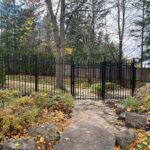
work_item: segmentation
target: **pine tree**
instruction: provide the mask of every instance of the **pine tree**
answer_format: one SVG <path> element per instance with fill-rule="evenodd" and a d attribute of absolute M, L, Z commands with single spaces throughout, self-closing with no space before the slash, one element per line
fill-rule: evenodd
<path fill-rule="evenodd" d="M 136 28 L 132 30 L 131 31 L 132 34 L 136 39 L 138 42 L 140 39 L 140 44 L 138 46 L 140 45 L 141 49 L 141 59 L 140 57 L 139 61 L 141 64 L 141 68 L 143 68 L 144 61 L 145 62 L 147 62 L 149 58 L 149 47 L 150 29 L 149 19 L 150 11 L 150 5 L 149 7 L 150 3 L 149 0 L 138 0 L 138 2 L 135 2 L 134 5 L 136 9 L 141 11 L 141 16 L 140 14 L 138 19 L 136 19 L 135 24 Z"/>
<path fill-rule="evenodd" d="M 144 21 L 146 32 L 145 42 L 144 40 L 145 43 L 145 47 L 146 46 L 145 50 L 143 54 L 143 60 L 146 61 L 147 64 L 150 64 L 150 1 L 147 0 L 146 3 L 146 9 L 145 14 L 146 12 L 146 17 Z"/>

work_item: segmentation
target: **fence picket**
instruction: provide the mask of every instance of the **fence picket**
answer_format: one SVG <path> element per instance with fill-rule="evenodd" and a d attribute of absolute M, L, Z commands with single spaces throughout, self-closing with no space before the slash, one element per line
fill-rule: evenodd
<path fill-rule="evenodd" d="M 23 56 L 19 56 L 19 58 L 15 57 L 0 57 L 0 63 L 2 68 L 0 74 L 0 88 L 3 89 L 17 90 L 23 95 L 30 94 L 35 91 L 36 92 L 47 92 L 51 95 L 59 95 L 65 93 L 69 93 L 73 95 L 77 99 L 91 99 L 96 100 L 103 99 L 101 100 L 110 99 L 118 99 L 125 98 L 128 96 L 133 96 L 135 91 L 136 81 L 136 74 L 135 59 L 132 63 L 122 62 L 114 62 L 106 61 L 106 57 L 103 62 L 99 63 L 91 62 L 85 62 L 75 63 L 73 60 L 69 61 L 62 61 L 62 60 L 58 62 L 54 60 L 50 60 L 47 58 L 42 58 L 39 56 L 31 57 Z M 55 87 L 56 77 L 56 64 L 63 68 L 62 75 L 63 73 L 63 78 L 64 88 L 60 90 Z"/>

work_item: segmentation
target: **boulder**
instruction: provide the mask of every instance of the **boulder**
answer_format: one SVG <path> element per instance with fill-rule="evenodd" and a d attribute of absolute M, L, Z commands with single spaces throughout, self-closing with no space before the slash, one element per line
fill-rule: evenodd
<path fill-rule="evenodd" d="M 119 113 L 118 119 L 121 120 L 125 120 L 126 116 L 126 113 L 124 112 L 120 114 Z"/>
<path fill-rule="evenodd" d="M 124 106 L 120 104 L 118 106 L 117 104 L 116 113 L 118 116 L 122 113 L 124 113 L 126 109 L 125 110 L 125 106 Z"/>
<path fill-rule="evenodd" d="M 34 137 L 38 137 L 40 136 L 45 137 L 43 138 L 47 141 L 56 141 L 60 140 L 60 135 L 57 128 L 54 126 L 50 124 L 46 124 L 42 126 L 34 126 L 29 128 L 28 130 L 28 134 Z"/>
<path fill-rule="evenodd" d="M 34 140 L 28 139 L 16 139 L 18 140 L 12 139 L 10 139 L 4 142 L 1 150 L 37 150 L 37 147 L 36 142 L 32 141 Z"/>
<path fill-rule="evenodd" d="M 116 101 L 114 100 L 105 100 L 106 107 L 107 106 L 111 108 L 115 108 L 116 106 Z"/>
<path fill-rule="evenodd" d="M 104 126 L 102 127 L 95 126 L 86 122 L 82 121 L 84 122 L 74 125 L 71 125 L 68 130 L 66 130 L 62 136 L 59 144 L 54 147 L 54 150 L 113 150 L 115 145 L 115 138 L 114 134 L 108 131 Z"/>
<path fill-rule="evenodd" d="M 142 128 L 146 127 L 147 121 L 146 123 L 147 116 L 146 115 L 142 115 L 134 113 L 131 113 L 127 112 L 126 115 L 125 123 L 127 127 L 128 126 L 136 128 Z"/>
<path fill-rule="evenodd" d="M 116 144 L 120 145 L 123 149 L 124 148 L 128 145 L 132 143 L 135 138 L 135 133 L 131 130 L 123 130 L 125 131 L 120 131 L 120 132 L 116 134 Z"/>

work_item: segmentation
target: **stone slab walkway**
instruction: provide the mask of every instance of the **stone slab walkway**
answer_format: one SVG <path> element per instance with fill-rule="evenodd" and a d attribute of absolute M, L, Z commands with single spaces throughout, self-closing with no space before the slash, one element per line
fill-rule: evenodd
<path fill-rule="evenodd" d="M 111 108 L 105 106 L 102 101 L 89 101 L 85 100 L 87 101 L 76 101 L 75 106 L 73 110 L 72 117 L 72 122 L 71 124 L 61 137 L 60 143 L 54 147 L 54 150 L 113 150 L 114 148 L 116 139 L 115 138 L 115 134 L 119 132 L 120 131 L 125 130 L 125 128 L 121 126 L 117 125 L 117 120 L 118 118 L 116 114 L 113 109 L 109 109 Z"/>

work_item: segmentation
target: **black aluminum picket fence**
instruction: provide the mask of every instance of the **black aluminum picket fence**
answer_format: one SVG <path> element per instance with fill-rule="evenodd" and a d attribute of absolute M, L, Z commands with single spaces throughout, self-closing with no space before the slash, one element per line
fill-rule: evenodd
<path fill-rule="evenodd" d="M 134 65 L 134 61 L 129 63 L 125 62 L 112 62 L 104 61 L 99 63 L 89 62 L 75 63 L 72 61 L 57 61 L 46 58 L 23 56 L 18 57 L 0 57 L 0 88 L 3 89 L 15 90 L 19 91 L 21 95 L 28 95 L 34 92 L 45 92 L 50 94 L 48 95 L 59 95 L 63 93 L 70 93 L 77 99 L 81 99 L 85 100 L 90 99 L 98 100 L 103 99 L 120 99 L 128 97 L 133 95 L 135 90 L 136 76 L 136 69 Z M 56 83 L 58 80 L 63 83 L 63 89 L 56 88 Z M 57 69 L 58 74 L 59 71 L 59 76 L 55 74 Z"/>

